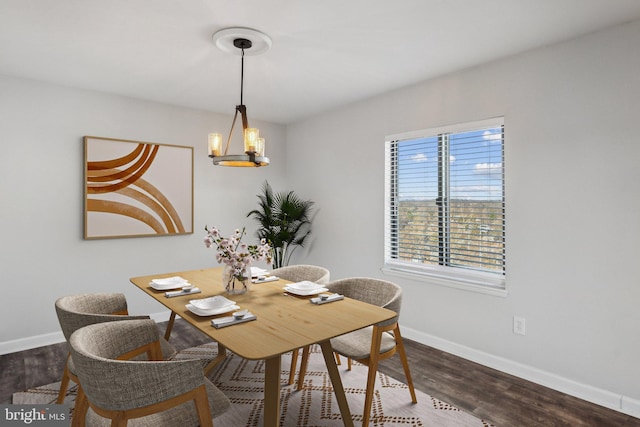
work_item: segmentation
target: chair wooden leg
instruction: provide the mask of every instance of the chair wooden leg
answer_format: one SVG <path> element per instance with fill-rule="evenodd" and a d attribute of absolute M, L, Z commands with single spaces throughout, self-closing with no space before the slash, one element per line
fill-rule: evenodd
<path fill-rule="evenodd" d="M 362 427 L 368 427 L 370 418 L 375 385 L 375 381 L 377 374 L 377 368 L 383 331 L 376 326 L 374 326 L 370 353 L 370 357 L 366 364 L 368 365 L 368 371 L 363 418 Z"/>
<path fill-rule="evenodd" d="M 299 352 L 299 349 L 295 349 L 292 353 L 290 371 L 288 383 L 290 385 L 294 384 L 295 380 L 295 374 L 297 363 L 298 356 Z"/>
<path fill-rule="evenodd" d="M 347 370 L 349 370 L 350 371 L 352 367 L 352 360 L 351 358 L 347 358 Z"/>
<path fill-rule="evenodd" d="M 206 386 L 202 385 L 196 390 L 195 401 L 196 408 L 198 415 L 200 423 L 200 427 L 213 427 L 213 423 L 206 391 Z"/>
<path fill-rule="evenodd" d="M 74 408 L 72 420 L 71 427 L 85 427 L 86 419 L 86 414 L 89 408 L 89 404 L 80 385 L 78 385 L 78 389 Z"/>
<path fill-rule="evenodd" d="M 113 419 L 112 417 L 111 427 L 126 427 L 128 422 L 127 418 L 125 417 L 124 412 L 120 411 L 119 412 L 118 411 Z"/>
<path fill-rule="evenodd" d="M 64 400 L 69 384 L 70 380 L 68 368 L 68 361 L 71 355 L 68 355 L 67 359 L 66 359 L 61 382 L 60 388 L 56 402 L 58 404 L 63 404 Z"/>
<path fill-rule="evenodd" d="M 297 390 L 302 390 L 304 385 L 304 379 L 306 372 L 310 351 L 310 346 L 305 346 L 303 349 L 301 361 L 300 368 L 298 376 Z"/>
<path fill-rule="evenodd" d="M 170 318 L 167 325 L 165 332 L 165 337 L 164 335 L 165 340 L 169 341 L 169 340 L 176 317 L 176 313 L 172 311 L 170 315 Z"/>
<path fill-rule="evenodd" d="M 408 362 L 402 338 L 400 332 L 399 325 L 396 325 L 394 331 L 394 335 L 398 351 L 403 367 L 405 375 L 413 403 L 417 403 L 417 400 L 413 383 L 409 368 Z"/>

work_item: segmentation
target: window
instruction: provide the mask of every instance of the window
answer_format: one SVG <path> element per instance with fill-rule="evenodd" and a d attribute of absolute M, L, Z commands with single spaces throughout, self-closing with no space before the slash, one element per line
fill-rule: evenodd
<path fill-rule="evenodd" d="M 423 276 L 457 285 L 498 289 L 505 289 L 505 211 L 504 188 L 504 121 L 500 118 L 483 121 L 415 132 L 388 137 L 386 144 L 386 170 L 385 271 Z"/>

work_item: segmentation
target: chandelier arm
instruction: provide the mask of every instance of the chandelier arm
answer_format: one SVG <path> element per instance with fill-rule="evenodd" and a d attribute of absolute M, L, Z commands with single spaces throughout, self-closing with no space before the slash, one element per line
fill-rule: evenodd
<path fill-rule="evenodd" d="M 239 111 L 241 115 L 243 130 L 248 128 L 249 127 L 248 122 L 246 111 L 246 107 L 244 105 L 240 105 L 236 107 L 236 111 Z"/>
<path fill-rule="evenodd" d="M 233 132 L 237 118 L 238 112 L 238 108 L 236 108 L 236 109 L 232 123 L 230 130 L 225 148 L 224 154 L 226 157 L 232 138 Z"/>

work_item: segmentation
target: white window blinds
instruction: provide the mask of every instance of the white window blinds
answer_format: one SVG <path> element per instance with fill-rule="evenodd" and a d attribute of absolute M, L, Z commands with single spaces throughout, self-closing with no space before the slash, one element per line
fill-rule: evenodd
<path fill-rule="evenodd" d="M 489 280 L 491 285 L 503 286 L 505 269 L 504 138 L 504 127 L 502 118 L 493 120 L 400 135 L 387 140 L 386 167 L 386 201 L 385 265 L 420 272 L 455 276 L 482 283 L 482 277 L 499 276 L 499 280 Z"/>

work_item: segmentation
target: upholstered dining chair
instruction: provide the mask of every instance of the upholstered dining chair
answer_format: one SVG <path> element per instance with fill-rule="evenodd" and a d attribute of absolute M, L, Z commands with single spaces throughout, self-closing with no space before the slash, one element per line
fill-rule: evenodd
<path fill-rule="evenodd" d="M 93 293 L 65 296 L 56 300 L 55 307 L 61 329 L 65 338 L 68 342 L 71 335 L 78 329 L 87 325 L 106 322 L 139 319 L 149 319 L 149 316 L 143 315 L 136 316 L 128 315 L 128 306 L 124 294 L 118 293 Z M 57 403 L 63 403 L 70 380 L 78 384 L 74 369 L 72 358 L 68 357 L 65 366 L 58 396 Z M 164 359 L 169 359 L 175 356 L 177 350 L 163 338 L 160 341 Z M 82 390 L 78 390 L 79 396 Z"/>
<path fill-rule="evenodd" d="M 160 335 L 155 320 L 143 319 L 92 324 L 79 329 L 70 336 L 69 345 L 76 372 L 84 391 L 84 400 L 76 405 L 73 416 L 86 420 L 86 425 L 93 427 L 147 426 L 151 427 L 172 426 L 180 427 L 213 426 L 212 419 L 229 409 L 230 403 L 227 397 L 205 377 L 200 361 L 195 359 L 163 360 Z M 145 354 L 147 360 L 132 360 L 136 355 Z"/>
<path fill-rule="evenodd" d="M 378 279 L 357 277 L 338 280 L 325 285 L 330 291 L 341 294 L 347 297 L 389 309 L 397 313 L 395 317 L 387 321 L 331 339 L 331 344 L 334 352 L 348 358 L 348 369 L 351 369 L 351 359 L 368 366 L 368 373 L 362 426 L 366 427 L 369 423 L 375 384 L 378 362 L 392 356 L 397 352 L 400 356 L 412 402 L 416 404 L 417 400 L 402 339 L 398 322 L 401 307 L 402 289 L 395 283 Z M 300 391 L 303 387 L 304 377 L 307 365 L 309 348 L 304 348 L 297 387 Z"/>
<path fill-rule="evenodd" d="M 289 266 L 281 267 L 271 271 L 271 275 L 293 282 L 308 281 L 323 285 L 327 284 L 330 280 L 330 271 L 324 267 L 312 265 L 293 265 Z M 297 362 L 299 353 L 299 349 L 297 349 L 292 352 L 291 364 L 289 378 L 289 385 L 294 384 Z"/>

